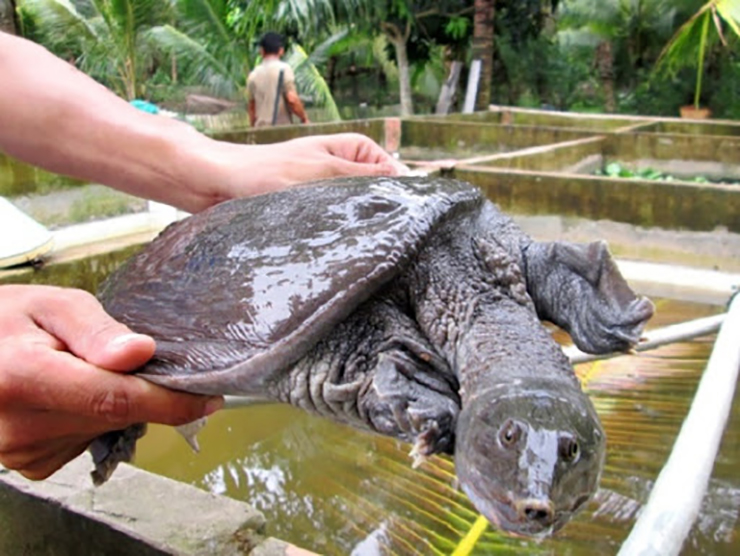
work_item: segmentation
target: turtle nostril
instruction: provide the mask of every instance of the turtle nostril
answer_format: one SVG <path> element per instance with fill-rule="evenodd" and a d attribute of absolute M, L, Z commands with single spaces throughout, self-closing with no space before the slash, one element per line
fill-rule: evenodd
<path fill-rule="evenodd" d="M 517 504 L 517 509 L 520 516 L 523 519 L 530 522 L 534 522 L 543 525 L 549 525 L 553 522 L 554 514 L 552 504 L 548 501 L 533 499 L 527 499 L 529 500 L 524 500 Z"/>
<path fill-rule="evenodd" d="M 543 509 L 533 508 L 527 508 L 524 512 L 527 519 L 531 521 L 543 521 L 547 520 L 549 516 L 549 512 Z"/>

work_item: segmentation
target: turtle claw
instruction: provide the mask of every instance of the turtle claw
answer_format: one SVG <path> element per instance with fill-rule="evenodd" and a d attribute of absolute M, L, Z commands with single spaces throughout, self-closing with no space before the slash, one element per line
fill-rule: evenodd
<path fill-rule="evenodd" d="M 453 436 L 449 427 L 440 427 L 439 421 L 425 421 L 420 432 L 416 437 L 409 455 L 412 459 L 412 468 L 416 469 L 429 458 L 428 457 L 436 453 L 446 452 L 449 453 L 453 451 Z M 412 415 L 412 422 L 416 420 Z"/>
<path fill-rule="evenodd" d="M 409 453 L 409 455 L 412 459 L 412 469 L 416 469 L 420 467 L 428 459 L 428 455 L 426 451 L 428 447 L 425 442 L 421 438 L 421 434 L 417 439 Z"/>

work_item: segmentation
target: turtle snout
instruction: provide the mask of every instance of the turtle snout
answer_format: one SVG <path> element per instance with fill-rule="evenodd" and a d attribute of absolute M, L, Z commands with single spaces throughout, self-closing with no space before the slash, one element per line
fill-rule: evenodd
<path fill-rule="evenodd" d="M 515 507 L 518 517 L 523 523 L 527 523 L 534 526 L 549 527 L 554 523 L 555 514 L 553 505 L 551 501 L 533 498 L 516 501 Z"/>

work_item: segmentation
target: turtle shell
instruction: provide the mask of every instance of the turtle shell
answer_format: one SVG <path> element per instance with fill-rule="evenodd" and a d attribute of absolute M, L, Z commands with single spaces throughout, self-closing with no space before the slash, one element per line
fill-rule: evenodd
<path fill-rule="evenodd" d="M 113 316 L 137 332 L 151 335 L 158 343 L 154 357 L 138 372 L 145 378 L 168 387 L 202 394 L 253 394 L 261 392 L 264 384 L 301 358 L 327 332 L 409 264 L 432 232 L 457 211 L 477 211 L 484 201 L 479 190 L 467 183 L 444 179 L 374 177 L 324 181 L 289 190 L 225 202 L 168 227 L 159 237 L 107 279 L 98 295 L 104 307 Z"/>

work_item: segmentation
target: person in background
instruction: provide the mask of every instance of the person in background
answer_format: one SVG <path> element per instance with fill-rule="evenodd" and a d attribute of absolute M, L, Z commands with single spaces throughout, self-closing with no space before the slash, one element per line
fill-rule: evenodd
<path fill-rule="evenodd" d="M 200 133 L 186 123 L 140 111 L 64 61 L 30 41 L 0 32 L 0 151 L 51 171 L 99 183 L 196 213 L 224 200 L 285 189 L 305 181 L 343 175 L 398 175 L 406 170 L 371 139 L 357 133 L 308 137 L 271 145 L 242 145 L 216 141 Z M 44 479 L 85 450 L 94 437 L 141 421 L 180 425 L 217 411 L 224 401 L 219 397 L 198 396 L 171 391 L 129 374 L 152 357 L 156 344 L 151 337 L 135 333 L 106 314 L 94 296 L 81 290 L 48 286 L 0 285 L 0 464 L 33 479 Z"/>
<path fill-rule="evenodd" d="M 249 99 L 248 108 L 251 126 L 256 127 L 291 124 L 293 114 L 303 123 L 309 123 L 303 104 L 296 90 L 294 73 L 291 67 L 281 60 L 284 53 L 284 44 L 282 36 L 273 32 L 268 32 L 262 38 L 259 44 L 262 61 L 249 75 L 247 85 Z"/>

